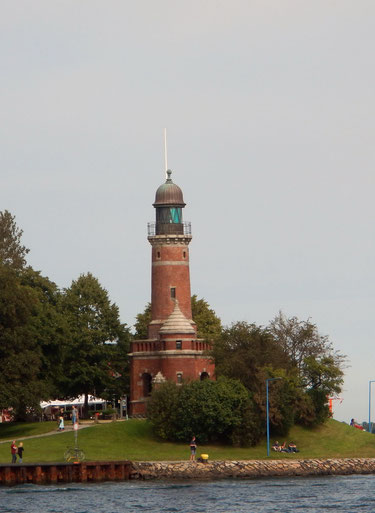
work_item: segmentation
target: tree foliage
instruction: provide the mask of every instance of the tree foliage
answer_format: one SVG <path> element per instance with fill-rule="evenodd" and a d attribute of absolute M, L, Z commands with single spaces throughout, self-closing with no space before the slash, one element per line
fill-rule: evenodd
<path fill-rule="evenodd" d="M 213 309 L 211 309 L 209 305 L 205 299 L 198 299 L 197 295 L 193 295 L 191 299 L 192 317 L 197 326 L 197 332 L 198 338 L 202 338 L 208 340 L 213 340 L 217 338 L 220 334 L 222 329 L 221 321 Z"/>
<path fill-rule="evenodd" d="M 329 415 L 329 408 L 327 402 L 327 398 L 331 395 L 338 394 L 341 390 L 341 386 L 343 382 L 343 372 L 335 362 L 333 356 L 323 356 L 316 358 L 310 356 L 304 359 L 302 381 L 309 397 L 311 398 L 316 416 L 313 422 L 318 423 L 324 422 Z"/>
<path fill-rule="evenodd" d="M 61 293 L 56 284 L 51 281 L 46 277 L 42 276 L 40 272 L 34 270 L 30 267 L 25 269 L 20 278 L 22 284 L 32 290 L 36 299 L 35 305 L 32 314 L 30 315 L 28 324 L 30 336 L 34 341 L 38 349 L 40 356 L 40 367 L 38 375 L 40 380 L 43 385 L 44 394 L 43 399 L 56 398 L 59 394 L 59 382 L 63 379 L 64 373 L 63 363 L 65 352 L 65 345 L 69 339 L 70 333 L 70 329 L 68 321 L 62 312 L 61 303 Z"/>
<path fill-rule="evenodd" d="M 286 319 L 281 312 L 267 327 L 242 322 L 234 323 L 231 327 L 223 329 L 222 334 L 215 342 L 212 353 L 217 376 L 224 376 L 240 380 L 251 393 L 260 416 L 265 420 L 266 414 L 266 378 L 280 377 L 283 379 L 269 382 L 269 411 L 271 428 L 279 433 L 285 434 L 295 421 L 307 425 L 313 425 L 322 422 L 329 417 L 328 396 L 340 392 L 343 374 L 341 366 L 344 356 L 334 351 L 328 337 L 320 335 L 316 326 L 309 321 L 300 321 L 296 318 Z"/>
<path fill-rule="evenodd" d="M 228 442 L 235 445 L 252 445 L 258 441 L 261 433 L 259 418 L 255 411 L 255 406 L 248 391 L 239 381 L 223 378 L 216 381 L 206 380 L 187 383 L 179 386 L 173 383 L 164 384 L 154 390 L 148 405 L 147 413 L 156 435 L 163 439 L 187 442 L 194 434 L 197 438 L 198 443 L 217 442 Z"/>
<path fill-rule="evenodd" d="M 287 318 L 280 311 L 270 324 L 269 329 L 276 341 L 290 358 L 289 372 L 297 374 L 300 388 L 304 393 L 299 395 L 299 409 L 296 415 L 296 421 L 308 425 L 323 423 L 329 416 L 328 397 L 340 393 L 343 380 L 343 367 L 346 360 L 346 356 L 335 350 L 328 336 L 320 334 L 316 325 L 309 320 L 301 321 L 295 317 Z"/>
<path fill-rule="evenodd" d="M 296 316 L 288 318 L 280 311 L 276 317 L 271 321 L 268 328 L 271 334 L 283 350 L 290 360 L 292 366 L 296 366 L 299 370 L 303 368 L 305 358 L 310 357 L 316 358 L 325 355 L 329 355 L 334 357 L 334 363 L 339 364 L 344 361 L 345 356 L 333 350 L 333 346 L 328 336 L 320 334 L 316 325 L 309 320 L 304 321 L 300 321 Z"/>
<path fill-rule="evenodd" d="M 97 279 L 90 273 L 80 275 L 77 280 L 72 282 L 71 287 L 65 290 L 62 300 L 63 311 L 69 323 L 71 333 L 64 360 L 65 374 L 63 385 L 66 395 L 73 397 L 81 394 L 85 394 L 85 407 L 86 411 L 88 395 L 100 395 L 113 384 L 113 380 L 116 379 L 112 368 L 114 351 L 112 344 L 116 344 L 123 335 L 127 328 L 120 322 L 118 308 L 115 304 L 110 302 L 107 291 L 102 287 Z"/>
<path fill-rule="evenodd" d="M 148 326 L 151 321 L 151 303 L 147 303 L 143 312 L 136 315 L 136 321 L 134 325 L 135 331 L 135 335 L 134 335 L 136 339 L 145 340 L 148 338 Z"/>
<path fill-rule="evenodd" d="M 21 242 L 22 231 L 17 226 L 14 217 L 8 211 L 0 212 L 0 364 L 2 371 L 0 375 L 0 408 L 12 408 L 18 419 L 26 418 L 26 412 L 38 409 L 41 399 L 103 393 L 107 397 L 119 396 L 129 391 L 129 363 L 128 358 L 130 335 L 128 328 L 119 321 L 118 307 L 109 301 L 108 293 L 90 273 L 81 276 L 62 294 L 57 285 L 30 267 L 26 267 L 26 255 L 29 251 Z"/>
<path fill-rule="evenodd" d="M 29 321 L 37 303 L 37 297 L 30 288 L 22 285 L 15 271 L 6 265 L 0 264 L 0 365 L 1 369 L 0 378 L 0 408 L 12 408 L 17 418 L 25 419 L 27 408 L 38 408 L 40 399 L 43 394 L 38 376 L 40 367 L 40 351 L 30 329 Z"/>
<path fill-rule="evenodd" d="M 101 396 L 105 399 L 109 400 L 117 399 L 130 394 L 130 364 L 129 360 L 130 344 L 132 338 L 129 329 L 123 324 L 116 343 L 110 344 L 110 359 L 109 368 L 110 380 Z"/>
<path fill-rule="evenodd" d="M 251 392 L 256 392 L 258 388 L 258 384 L 259 380 L 256 374 L 265 366 L 270 366 L 276 368 L 285 366 L 288 362 L 286 355 L 268 331 L 260 326 L 243 322 L 237 322 L 228 327 L 223 329 L 221 335 L 216 341 L 213 347 L 212 356 L 215 362 L 215 371 L 217 376 L 226 376 L 240 380 Z"/>
<path fill-rule="evenodd" d="M 25 266 L 26 262 L 25 258 L 29 250 L 21 243 L 21 239 L 23 231 L 19 229 L 16 223 L 15 218 L 9 211 L 6 210 L 0 213 L 0 262 L 5 265 L 17 270 L 21 269 Z"/>

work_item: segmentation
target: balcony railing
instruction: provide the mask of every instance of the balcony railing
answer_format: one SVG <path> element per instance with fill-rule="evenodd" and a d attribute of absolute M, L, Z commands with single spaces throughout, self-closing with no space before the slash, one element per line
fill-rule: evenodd
<path fill-rule="evenodd" d="M 184 222 L 179 224 L 175 223 L 163 223 L 149 222 L 147 226 L 148 232 L 148 236 L 153 236 L 162 234 L 163 235 L 191 235 L 191 222 Z"/>
<path fill-rule="evenodd" d="M 167 340 L 139 340 L 132 342 L 132 352 L 156 352 L 161 351 L 172 350 L 176 351 L 176 340 L 165 341 Z M 210 342 L 203 340 L 183 340 L 181 350 L 206 351 L 212 350 L 212 345 Z"/>

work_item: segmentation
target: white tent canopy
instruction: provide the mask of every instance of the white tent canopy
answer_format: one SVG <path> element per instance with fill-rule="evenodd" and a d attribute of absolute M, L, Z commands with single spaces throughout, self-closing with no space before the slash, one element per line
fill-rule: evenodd
<path fill-rule="evenodd" d="M 72 400 L 53 400 L 46 402 L 45 401 L 40 403 L 41 408 L 44 409 L 50 407 L 57 407 L 72 406 L 74 405 L 79 406 L 83 406 L 85 397 L 82 395 Z M 107 402 L 103 399 L 90 395 L 88 397 L 88 404 L 102 404 Z"/>

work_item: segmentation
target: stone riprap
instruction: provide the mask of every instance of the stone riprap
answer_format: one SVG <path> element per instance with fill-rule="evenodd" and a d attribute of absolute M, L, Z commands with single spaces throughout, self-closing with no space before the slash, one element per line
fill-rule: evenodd
<path fill-rule="evenodd" d="M 230 478 L 248 478 L 282 476 L 340 475 L 363 474 L 370 474 L 375 473 L 375 458 L 348 458 L 346 459 L 321 459 L 277 460 L 221 461 L 213 461 L 205 463 L 185 461 L 165 462 L 131 462 L 130 479 L 207 479 Z"/>

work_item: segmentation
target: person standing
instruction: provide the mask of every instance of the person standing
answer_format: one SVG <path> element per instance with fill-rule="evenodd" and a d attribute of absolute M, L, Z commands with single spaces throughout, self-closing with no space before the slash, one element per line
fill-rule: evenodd
<path fill-rule="evenodd" d="M 197 437 L 193 436 L 191 441 L 190 444 L 190 461 L 195 461 L 197 445 L 196 442 L 196 438 Z"/>
<path fill-rule="evenodd" d="M 18 452 L 19 462 L 20 463 L 22 464 L 23 458 L 23 450 L 24 452 L 23 442 L 20 442 L 18 447 L 17 454 Z"/>
<path fill-rule="evenodd" d="M 73 406 L 72 409 L 72 422 L 73 426 L 76 422 L 78 422 L 77 414 L 77 410 L 75 406 Z"/>
<path fill-rule="evenodd" d="M 12 459 L 11 463 L 14 464 L 16 463 L 17 457 L 17 449 L 16 442 L 14 439 L 11 445 L 11 453 Z"/>
<path fill-rule="evenodd" d="M 64 430 L 64 417 L 62 416 L 61 415 L 59 419 L 59 423 L 58 430 L 60 431 Z"/>

